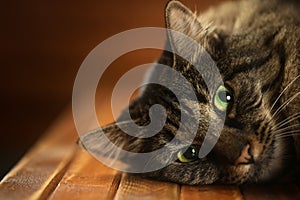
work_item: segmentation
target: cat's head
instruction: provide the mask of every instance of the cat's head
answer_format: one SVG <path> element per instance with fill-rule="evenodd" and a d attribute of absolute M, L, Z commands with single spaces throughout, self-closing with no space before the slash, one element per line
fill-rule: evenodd
<path fill-rule="evenodd" d="M 282 169 L 286 148 L 284 139 L 275 138 L 276 130 L 283 124 L 277 124 L 282 118 L 274 112 L 278 109 L 278 104 L 273 104 L 277 99 L 282 79 L 282 72 L 285 62 L 279 40 L 276 32 L 268 31 L 267 27 L 255 32 L 251 26 L 235 33 L 214 25 L 213 21 L 209 24 L 204 18 L 205 24 L 192 12 L 178 1 L 170 1 L 166 8 L 166 28 L 185 34 L 198 42 L 211 56 L 218 68 L 224 81 L 224 85 L 215 85 L 212 99 L 206 85 L 201 76 L 190 63 L 180 57 L 169 52 L 164 52 L 159 62 L 174 68 L 190 81 L 195 90 L 198 102 L 188 102 L 189 106 L 200 109 L 198 132 L 191 145 L 185 148 L 185 152 L 179 150 L 168 156 L 178 160 L 159 170 L 144 174 L 162 180 L 172 181 L 185 184 L 208 184 L 216 182 L 229 183 L 240 183 L 266 180 L 277 174 Z M 141 126 L 149 124 L 149 110 L 152 105 L 157 104 L 163 105 L 167 111 L 166 126 L 156 135 L 149 138 L 136 138 L 129 136 L 118 128 L 117 124 L 112 124 L 104 128 L 109 139 L 125 150 L 141 153 L 150 152 L 161 148 L 173 138 L 180 124 L 180 109 L 185 109 L 179 106 L 174 94 L 167 89 L 158 85 L 149 85 L 137 100 L 130 105 L 130 114 L 134 122 Z M 218 141 L 210 153 L 204 158 L 198 158 L 198 153 L 209 125 L 210 118 L 217 121 L 226 112 L 225 123 Z M 168 44 L 177 52 L 191 50 L 171 32 L 168 32 Z M 156 158 L 151 158 L 151 162 L 161 162 L 170 158 L 157 156 Z M 119 120 L 124 124 L 132 119 L 121 116 Z M 93 137 L 87 135 L 81 139 L 93 142 Z M 154 73 L 151 74 L 164 79 L 164 74 Z M 182 139 L 188 138 L 188 128 L 186 134 Z"/>

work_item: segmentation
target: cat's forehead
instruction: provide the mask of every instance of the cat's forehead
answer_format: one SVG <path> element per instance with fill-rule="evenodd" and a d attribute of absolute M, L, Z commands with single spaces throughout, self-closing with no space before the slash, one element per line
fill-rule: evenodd
<path fill-rule="evenodd" d="M 220 71 L 223 76 L 225 81 L 231 80 L 235 77 L 252 78 L 258 78 L 260 74 L 260 76 L 265 76 L 268 70 L 274 71 L 274 65 L 278 64 L 277 54 L 272 47 L 261 44 L 254 40 L 245 40 L 244 42 L 241 36 L 237 36 L 232 38 L 230 42 L 227 42 L 222 55 L 216 61 L 218 67 Z"/>
<path fill-rule="evenodd" d="M 246 35 L 234 35 L 227 38 L 225 43 L 224 44 L 224 54 L 229 60 L 230 58 L 233 65 L 236 62 L 249 62 L 252 60 L 258 59 L 264 57 L 266 57 L 271 51 L 272 46 L 268 45 L 263 38 L 259 35 L 252 36 Z"/>
<path fill-rule="evenodd" d="M 261 82 L 260 79 L 247 72 L 245 72 L 237 74 L 230 79 L 225 81 L 225 85 L 231 88 L 236 94 L 243 93 L 247 93 L 251 91 L 251 92 L 260 91 L 261 86 Z"/>

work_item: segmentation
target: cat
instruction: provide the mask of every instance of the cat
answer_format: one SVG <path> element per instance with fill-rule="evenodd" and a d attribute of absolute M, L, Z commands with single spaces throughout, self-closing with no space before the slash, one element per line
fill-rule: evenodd
<path fill-rule="evenodd" d="M 208 89 L 201 76 L 190 63 L 176 54 L 164 51 L 157 62 L 171 67 L 179 72 L 190 81 L 195 89 L 198 102 L 193 102 L 201 108 L 198 131 L 191 145 L 186 147 L 184 151 L 173 152 L 169 157 L 176 157 L 176 161 L 161 169 L 138 175 L 181 184 L 200 185 L 216 183 L 231 184 L 255 183 L 281 179 L 287 175 L 298 175 L 300 167 L 300 104 L 299 86 L 300 82 L 300 31 L 299 6 L 296 1 L 264 0 L 246 0 L 225 2 L 218 6 L 211 8 L 199 17 L 179 1 L 174 0 L 168 2 L 165 10 L 166 28 L 180 32 L 192 38 L 204 47 L 216 64 L 223 78 L 224 85 L 215 88 L 213 100 L 208 94 Z M 136 138 L 123 132 L 115 122 L 102 128 L 106 135 L 111 141 L 124 150 L 139 153 L 150 152 L 161 148 L 173 139 L 180 124 L 180 113 L 184 106 L 178 106 L 178 101 L 172 92 L 162 86 L 155 84 L 149 84 L 143 91 L 138 98 L 129 105 L 131 119 L 122 114 L 117 121 L 126 125 L 127 121 L 133 120 L 137 125 L 144 126 L 150 123 L 149 111 L 150 107 L 156 104 L 160 104 L 166 109 L 167 119 L 161 131 L 152 137 L 146 138 Z M 199 158 L 198 154 L 206 132 L 208 128 L 208 119 L 218 116 L 220 112 L 226 112 L 225 123 L 218 141 L 210 153 L 205 158 Z M 81 137 L 81 145 L 88 150 L 90 144 L 97 148 L 94 139 L 100 136 L 96 129 L 86 134 Z M 177 51 L 189 49 L 185 44 L 177 40 L 169 31 L 167 44 Z M 154 71 L 151 76 L 155 78 L 167 78 L 167 74 L 159 74 Z M 167 157 L 159 157 L 151 158 L 151 162 L 161 162 Z M 208 111 L 212 111 L 215 116 L 210 116 Z"/>

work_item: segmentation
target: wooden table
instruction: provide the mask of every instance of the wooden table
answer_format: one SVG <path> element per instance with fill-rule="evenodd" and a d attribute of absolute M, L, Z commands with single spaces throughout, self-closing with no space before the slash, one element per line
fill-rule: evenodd
<path fill-rule="evenodd" d="M 281 185 L 271 185 L 249 186 L 242 187 L 217 185 L 207 186 L 188 186 L 171 183 L 149 180 L 127 175 L 109 168 L 103 165 L 87 153 L 79 149 L 75 143 L 77 136 L 72 117 L 71 112 L 67 111 L 60 117 L 48 131 L 4 178 L 0 184 L 0 200 L 21 199 L 82 199 L 86 200 L 93 199 L 127 199 L 132 200 L 139 199 L 167 199 L 174 200 L 197 199 L 208 200 L 212 199 L 249 200 L 253 199 L 257 200 L 264 199 L 268 200 L 281 199 L 300 199 L 300 194 L 299 185 L 295 184 Z"/>

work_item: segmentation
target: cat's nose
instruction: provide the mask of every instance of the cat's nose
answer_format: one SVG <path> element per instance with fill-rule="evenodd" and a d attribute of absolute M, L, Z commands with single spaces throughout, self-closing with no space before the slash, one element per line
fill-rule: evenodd
<path fill-rule="evenodd" d="M 235 163 L 236 165 L 241 164 L 250 164 L 254 163 L 254 159 L 252 153 L 251 147 L 250 144 L 247 144 L 242 150 L 239 157 L 235 160 Z"/>

